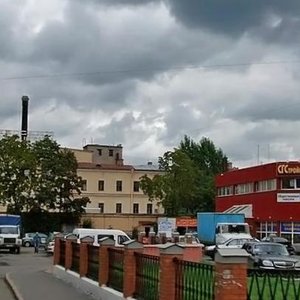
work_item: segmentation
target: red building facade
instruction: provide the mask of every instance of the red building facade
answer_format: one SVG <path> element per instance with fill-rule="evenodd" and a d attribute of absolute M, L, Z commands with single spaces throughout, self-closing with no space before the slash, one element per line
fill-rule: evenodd
<path fill-rule="evenodd" d="M 273 233 L 287 238 L 295 243 L 300 243 L 300 162 L 292 161 L 294 162 L 280 162 L 272 163 L 241 169 L 233 169 L 216 177 L 216 186 L 217 190 L 216 203 L 216 212 L 244 212 L 243 210 L 247 209 L 246 217 L 251 227 L 252 234 L 260 238 Z"/>

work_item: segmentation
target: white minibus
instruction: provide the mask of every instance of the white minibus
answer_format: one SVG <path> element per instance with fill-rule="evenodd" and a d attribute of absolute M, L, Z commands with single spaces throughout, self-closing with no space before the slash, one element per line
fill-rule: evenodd
<path fill-rule="evenodd" d="M 125 242 L 131 240 L 128 235 L 124 232 L 120 230 L 110 229 L 100 229 L 80 228 L 76 228 L 73 230 L 73 234 L 76 235 L 79 240 L 84 237 L 89 236 L 93 237 L 94 239 L 94 245 L 99 245 L 99 240 L 106 237 L 113 239 L 115 242 L 115 246 L 120 246 Z"/>

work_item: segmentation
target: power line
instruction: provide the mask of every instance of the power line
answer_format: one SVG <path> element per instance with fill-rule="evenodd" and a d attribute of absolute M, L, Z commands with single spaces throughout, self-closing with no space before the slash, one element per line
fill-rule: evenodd
<path fill-rule="evenodd" d="M 7 77 L 0 77 L 0 81 L 20 80 L 35 79 L 46 79 L 68 77 L 80 77 L 102 75 L 109 75 L 127 73 L 144 73 L 156 71 L 174 71 L 179 70 L 198 69 L 207 70 L 205 69 L 229 68 L 242 67 L 260 65 L 271 65 L 294 64 L 299 64 L 300 60 L 296 60 L 292 61 L 277 61 L 244 63 L 224 64 L 200 65 L 193 65 L 181 67 L 163 68 L 155 68 L 133 69 L 106 70 L 100 71 L 85 72 L 63 73 L 49 74 L 27 75 Z"/>

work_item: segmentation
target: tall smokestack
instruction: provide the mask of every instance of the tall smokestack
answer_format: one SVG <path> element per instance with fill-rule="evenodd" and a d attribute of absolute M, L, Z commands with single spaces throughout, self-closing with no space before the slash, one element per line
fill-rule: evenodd
<path fill-rule="evenodd" d="M 21 132 L 21 138 L 23 141 L 26 140 L 28 131 L 28 109 L 29 97 L 27 96 L 22 96 L 22 115 Z"/>

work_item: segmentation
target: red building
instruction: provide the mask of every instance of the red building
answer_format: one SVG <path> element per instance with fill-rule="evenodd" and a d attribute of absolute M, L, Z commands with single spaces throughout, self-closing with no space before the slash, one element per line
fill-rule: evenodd
<path fill-rule="evenodd" d="M 300 243 L 300 162 L 292 161 L 294 162 L 280 162 L 265 164 L 247 168 L 231 170 L 216 177 L 217 194 L 216 199 L 216 212 L 228 212 L 245 213 L 246 218 L 251 227 L 252 234 L 259 238 L 261 238 L 272 233 L 283 236 L 295 243 Z"/>

